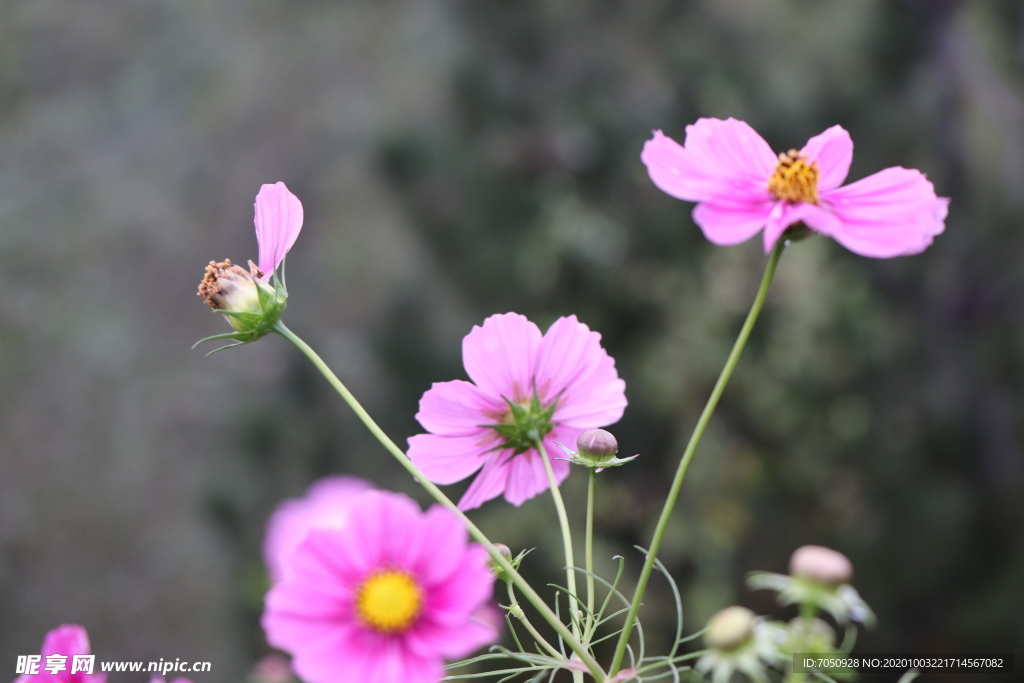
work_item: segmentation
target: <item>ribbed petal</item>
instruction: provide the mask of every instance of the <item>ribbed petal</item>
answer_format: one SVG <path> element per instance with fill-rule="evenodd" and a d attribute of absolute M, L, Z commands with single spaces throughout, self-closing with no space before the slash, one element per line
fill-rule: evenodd
<path fill-rule="evenodd" d="M 454 435 L 463 435 L 478 432 L 480 425 L 497 423 L 509 410 L 507 403 L 499 397 L 486 394 L 474 384 L 461 380 L 435 383 L 421 398 L 416 418 L 424 428 L 435 434 Z"/>
<path fill-rule="evenodd" d="M 549 489 L 549 484 L 543 462 L 539 454 L 535 450 L 530 450 L 513 458 L 508 467 L 508 482 L 505 492 L 505 499 L 517 507 L 527 500 Z M 556 481 L 559 485 L 569 474 L 570 466 L 567 462 L 559 460 L 552 460 L 552 468 Z M 557 458 L 563 453 L 551 439 L 545 439 L 545 447 L 550 457 Z"/>
<path fill-rule="evenodd" d="M 413 566 L 421 523 L 421 510 L 413 500 L 402 494 L 380 491 L 372 491 L 362 496 L 354 503 L 360 507 L 361 513 L 353 516 L 343 533 L 347 534 L 348 553 L 357 548 L 370 568 L 389 566 L 407 568 Z"/>
<path fill-rule="evenodd" d="M 263 549 L 263 555 L 272 582 L 281 581 L 287 570 L 288 558 L 313 528 L 342 528 L 346 522 L 352 501 L 372 487 L 370 483 L 356 477 L 340 475 L 323 478 L 313 484 L 303 498 L 286 500 L 280 504 L 268 520 Z"/>
<path fill-rule="evenodd" d="M 933 185 L 921 172 L 894 166 L 844 187 L 824 193 L 821 202 L 842 222 L 830 236 L 850 250 L 863 256 L 885 258 L 919 253 L 929 246 L 935 236 L 943 232 L 949 199 L 936 197 Z"/>
<path fill-rule="evenodd" d="M 303 209 L 300 201 L 287 188 L 282 181 L 275 184 L 264 184 L 256 198 L 255 205 L 255 225 L 259 251 L 259 267 L 264 273 L 264 280 L 269 279 L 294 244 L 302 227 L 303 221 Z"/>
<path fill-rule="evenodd" d="M 702 119 L 687 127 L 686 145 L 682 146 L 656 130 L 654 138 L 646 143 L 641 156 L 654 183 L 667 194 L 689 201 L 717 201 L 729 203 L 758 203 L 768 199 L 767 180 L 773 170 L 776 158 L 765 141 L 748 124 L 736 120 Z"/>
<path fill-rule="evenodd" d="M 528 399 L 532 394 L 532 379 L 536 354 L 542 337 L 539 328 L 524 316 L 514 313 L 492 315 L 480 326 L 475 326 L 463 341 L 463 360 L 467 373 L 476 385 L 494 399 L 505 397 L 516 402 Z"/>
<path fill-rule="evenodd" d="M 833 189 L 840 186 L 846 178 L 852 161 L 853 151 L 853 143 L 848 132 L 840 126 L 836 125 L 809 140 L 802 150 L 809 162 L 817 162 L 820 175 L 818 185 L 819 192 Z"/>
<path fill-rule="evenodd" d="M 558 422 L 584 423 L 588 426 L 604 426 L 620 420 L 626 404 L 625 383 L 617 376 L 614 361 L 600 345 L 601 336 L 578 321 L 575 315 L 558 319 L 547 331 L 538 350 L 536 384 L 545 403 L 561 395 L 554 419 Z"/>
<path fill-rule="evenodd" d="M 762 201 L 750 203 L 719 203 L 707 202 L 698 204 L 692 213 L 694 221 L 701 229 L 707 239 L 718 246 L 730 246 L 744 242 L 759 232 L 765 225 L 775 203 L 773 199 L 769 197 Z"/>
<path fill-rule="evenodd" d="M 490 429 L 478 429 L 475 433 L 458 436 L 452 436 L 429 434 L 420 434 L 409 438 L 408 456 L 423 472 L 430 481 L 442 485 L 448 485 L 462 480 L 470 476 L 482 467 L 490 455 L 489 450 L 498 444 L 497 432 Z"/>
<path fill-rule="evenodd" d="M 508 476 L 508 463 L 512 450 L 503 450 L 489 453 L 482 469 L 463 496 L 458 505 L 460 510 L 470 510 L 478 507 L 487 501 L 499 496 L 505 489 Z"/>
<path fill-rule="evenodd" d="M 418 581 L 424 588 L 432 591 L 435 587 L 444 586 L 464 562 L 466 558 L 467 530 L 459 518 L 449 510 L 439 505 L 434 505 L 425 513 L 420 529 L 421 542 L 418 556 L 414 558 L 410 568 L 416 576 Z"/>
<path fill-rule="evenodd" d="M 457 626 L 446 627 L 433 623 L 425 622 L 416 626 L 405 639 L 409 650 L 423 657 L 442 657 L 446 659 L 452 659 L 464 657 L 483 646 L 491 644 L 498 640 L 499 634 L 491 625 L 481 620 L 469 620 Z"/>

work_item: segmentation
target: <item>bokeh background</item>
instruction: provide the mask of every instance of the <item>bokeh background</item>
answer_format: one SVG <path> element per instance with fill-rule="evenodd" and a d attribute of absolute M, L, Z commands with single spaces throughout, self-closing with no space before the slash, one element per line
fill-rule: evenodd
<path fill-rule="evenodd" d="M 849 129 L 856 144 L 851 180 L 892 165 L 921 168 L 952 203 L 946 233 L 923 255 L 886 261 L 863 259 L 820 237 L 788 249 L 761 320 L 693 465 L 662 556 L 684 589 L 688 633 L 734 601 L 788 619 L 768 597 L 742 588 L 747 570 L 784 571 L 790 551 L 805 543 L 829 544 L 853 558 L 858 588 L 881 619 L 859 646 L 862 651 L 1024 651 L 1024 488 L 1021 397 L 1024 381 L 1024 11 L 1017 0 L 3 0 L 0 17 L 0 679 L 13 679 L 15 655 L 37 652 L 44 633 L 64 621 L 86 625 L 101 660 L 211 660 L 214 673 L 198 680 L 236 681 L 268 650 L 257 623 L 266 580 L 259 553 L 263 524 L 275 505 L 326 474 L 345 472 L 424 498 L 295 350 L 278 337 L 206 358 L 190 344 L 226 328 L 194 295 L 206 261 L 255 257 L 251 203 L 261 183 L 284 180 L 305 204 L 306 228 L 289 259 L 289 325 L 315 345 L 397 441 L 414 434 L 418 396 L 433 382 L 462 377 L 460 340 L 487 315 L 515 309 L 542 325 L 573 312 L 602 335 L 626 382 L 630 407 L 613 432 L 636 463 L 599 477 L 599 567 L 609 572 L 613 554 L 628 555 L 627 582 L 642 563 L 632 544 L 647 544 L 667 483 L 752 297 L 765 260 L 758 240 L 726 250 L 707 244 L 690 218 L 690 207 L 655 190 L 638 158 L 643 143 L 656 127 L 681 140 L 687 124 L 704 115 L 749 121 L 778 151 L 795 147 L 834 123 Z M 531 577 L 558 580 L 559 549 L 551 501 L 543 496 L 517 510 L 495 501 L 474 514 L 487 531 L 514 548 L 540 546 L 527 563 Z M 654 583 L 646 615 L 650 640 L 665 642 L 672 620 L 667 586 Z M 576 523 L 582 523 L 582 475 L 565 485 Z"/>

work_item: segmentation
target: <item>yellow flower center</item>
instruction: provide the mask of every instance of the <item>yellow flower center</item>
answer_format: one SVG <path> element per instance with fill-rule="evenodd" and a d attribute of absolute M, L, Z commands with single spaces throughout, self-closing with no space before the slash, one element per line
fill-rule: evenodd
<path fill-rule="evenodd" d="M 768 182 L 768 189 L 777 199 L 793 202 L 803 202 L 817 204 L 819 200 L 817 188 L 819 179 L 819 171 L 816 161 L 808 164 L 805 155 L 795 150 L 789 150 L 789 152 L 780 154 L 774 171 Z"/>
<path fill-rule="evenodd" d="M 423 601 L 422 591 L 412 577 L 403 571 L 387 570 L 375 573 L 365 580 L 357 592 L 356 609 L 359 619 L 367 626 L 382 633 L 393 634 L 404 632 L 410 628 L 420 613 Z"/>

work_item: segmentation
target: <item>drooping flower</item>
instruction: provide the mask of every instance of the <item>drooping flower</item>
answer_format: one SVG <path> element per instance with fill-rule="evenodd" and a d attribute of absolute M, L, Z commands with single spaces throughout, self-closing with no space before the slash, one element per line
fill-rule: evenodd
<path fill-rule="evenodd" d="M 286 574 L 290 556 L 314 528 L 342 528 L 347 521 L 352 503 L 361 495 L 374 487 L 370 483 L 356 477 L 338 475 L 324 478 L 311 485 L 303 498 L 286 500 L 280 504 L 268 520 L 263 549 L 264 558 L 271 581 L 275 583 L 283 579 Z"/>
<path fill-rule="evenodd" d="M 29 665 L 32 669 L 16 679 L 15 683 L 106 683 L 107 674 L 96 671 L 95 658 L 92 654 L 89 640 L 86 630 L 80 625 L 64 624 L 46 634 L 41 650 L 41 660 Z"/>
<path fill-rule="evenodd" d="M 262 623 L 270 644 L 291 654 L 293 671 L 306 683 L 436 683 L 443 675 L 443 659 L 463 657 L 479 647 L 497 641 L 498 633 L 488 622 L 475 616 L 492 595 L 494 576 L 488 566 L 488 555 L 481 545 L 467 543 L 467 530 L 453 513 L 436 504 L 425 513 L 407 496 L 372 490 L 360 496 L 352 508 L 347 524 L 341 529 L 314 529 L 292 555 L 290 572 L 268 593 Z"/>
<path fill-rule="evenodd" d="M 408 456 L 436 484 L 451 484 L 480 472 L 458 504 L 462 510 L 471 509 L 503 493 L 507 501 L 517 506 L 549 487 L 543 462 L 534 444 L 541 439 L 548 454 L 558 453 L 556 442 L 573 443 L 582 431 L 611 424 L 621 419 L 626 403 L 624 382 L 618 377 L 614 361 L 600 345 L 600 336 L 572 316 L 559 318 L 544 334 L 522 315 L 511 313 L 492 316 L 471 331 L 463 340 L 463 363 L 472 382 L 460 380 L 436 383 L 421 398 L 417 419 L 429 433 L 410 437 Z M 560 484 L 570 471 L 568 462 L 552 458 L 553 475 Z"/>
<path fill-rule="evenodd" d="M 301 203 L 287 188 L 283 182 L 263 185 L 254 203 L 259 266 L 250 260 L 248 271 L 226 259 L 222 262 L 210 261 L 197 292 L 211 308 L 222 313 L 236 332 L 210 338 L 230 338 L 239 343 L 248 343 L 267 335 L 280 319 L 286 305 L 287 291 L 282 279 L 274 278 L 273 285 L 269 281 L 294 243 L 302 227 L 303 212 Z"/>
<path fill-rule="evenodd" d="M 682 146 L 658 130 L 645 145 L 641 156 L 655 185 L 673 197 L 698 203 L 692 216 L 709 240 L 721 246 L 742 243 L 763 229 L 764 250 L 769 253 L 786 230 L 799 222 L 815 232 L 831 237 L 850 250 L 865 256 L 883 258 L 919 253 L 929 246 L 935 236 L 943 232 L 949 199 L 937 197 L 933 186 L 920 171 L 893 166 L 841 188 L 852 162 L 853 144 L 848 132 L 837 125 L 810 139 L 803 149 L 775 155 L 769 146 L 747 123 L 732 119 L 701 119 L 687 127 L 685 142 Z"/>

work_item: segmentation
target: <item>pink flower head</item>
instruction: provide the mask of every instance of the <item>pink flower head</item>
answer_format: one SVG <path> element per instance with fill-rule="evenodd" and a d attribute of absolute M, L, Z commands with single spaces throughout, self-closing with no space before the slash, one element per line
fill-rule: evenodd
<path fill-rule="evenodd" d="M 42 660 L 39 664 L 37 673 L 27 673 L 16 679 L 15 683 L 106 683 L 107 674 L 96 671 L 95 658 L 91 663 L 91 673 L 86 670 L 75 671 L 75 655 L 91 655 L 91 649 L 87 632 L 82 626 L 65 624 L 47 633 L 41 649 Z"/>
<path fill-rule="evenodd" d="M 255 227 L 259 250 L 258 267 L 263 274 L 261 279 L 266 281 L 278 267 L 295 242 L 303 225 L 303 210 L 301 202 L 287 188 L 283 182 L 272 184 L 263 184 L 255 202 Z"/>
<path fill-rule="evenodd" d="M 290 556 L 312 530 L 318 528 L 342 528 L 346 523 L 352 503 L 363 493 L 373 488 L 370 483 L 355 477 L 340 475 L 323 478 L 311 485 L 303 498 L 286 500 L 279 505 L 268 521 L 263 548 L 264 559 L 271 579 L 275 583 L 283 579 L 286 573 Z"/>
<path fill-rule="evenodd" d="M 802 150 L 775 155 L 767 143 L 746 123 L 732 119 L 701 119 L 688 127 L 684 146 L 657 131 L 644 147 L 641 157 L 654 183 L 669 195 L 697 203 L 692 216 L 710 241 L 721 246 L 741 243 L 763 229 L 764 249 L 769 253 L 787 228 L 799 222 L 818 233 L 828 235 L 847 248 L 864 256 L 883 258 L 920 253 L 932 243 L 934 236 L 943 232 L 949 199 L 937 197 L 933 186 L 919 170 L 891 167 L 841 188 L 852 162 L 853 144 L 848 132 L 836 125 L 808 141 Z"/>
<path fill-rule="evenodd" d="M 467 530 L 453 513 L 436 504 L 425 513 L 405 495 L 373 490 L 362 495 L 352 508 L 347 525 L 340 529 L 314 529 L 292 556 L 292 571 L 268 593 L 262 623 L 270 644 L 291 654 L 293 671 L 307 683 L 435 683 L 443 677 L 443 659 L 462 657 L 499 638 L 495 628 L 473 615 L 492 595 L 494 578 L 483 546 L 467 543 Z"/>
<path fill-rule="evenodd" d="M 517 506 L 549 487 L 543 461 L 532 444 L 539 435 L 548 454 L 560 453 L 555 442 L 573 444 L 581 432 L 619 421 L 626 405 L 625 384 L 618 376 L 614 361 L 600 345 L 600 336 L 572 316 L 557 319 L 543 336 L 537 326 L 520 314 L 493 315 L 463 338 L 463 362 L 472 383 L 462 380 L 434 383 L 421 399 L 417 419 L 429 433 L 410 437 L 408 456 L 436 484 L 452 484 L 481 470 L 459 503 L 460 510 L 472 509 L 504 492 L 505 499 Z M 551 460 L 556 480 L 560 483 L 567 477 L 571 466 L 563 460 Z"/>

